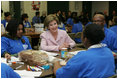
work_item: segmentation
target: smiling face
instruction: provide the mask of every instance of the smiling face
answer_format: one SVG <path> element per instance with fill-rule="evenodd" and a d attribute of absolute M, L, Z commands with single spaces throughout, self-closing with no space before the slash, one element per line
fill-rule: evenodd
<path fill-rule="evenodd" d="M 15 35 L 19 38 L 21 38 L 23 34 L 23 25 L 20 24 L 17 29 L 17 34 Z"/>
<path fill-rule="evenodd" d="M 56 33 L 58 29 L 58 24 L 57 24 L 56 20 L 54 20 L 50 22 L 48 28 L 49 29 L 51 33 Z"/>

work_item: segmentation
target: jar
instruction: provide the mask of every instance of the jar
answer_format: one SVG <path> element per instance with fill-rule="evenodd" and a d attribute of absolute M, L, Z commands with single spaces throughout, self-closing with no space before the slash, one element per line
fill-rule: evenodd
<path fill-rule="evenodd" d="M 66 58 L 68 53 L 67 48 L 62 48 L 61 51 L 61 58 Z"/>

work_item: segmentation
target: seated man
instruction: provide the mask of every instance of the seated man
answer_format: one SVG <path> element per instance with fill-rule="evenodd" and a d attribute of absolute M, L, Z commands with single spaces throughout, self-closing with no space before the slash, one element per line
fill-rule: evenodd
<path fill-rule="evenodd" d="M 115 72 L 114 58 L 111 50 L 105 46 L 103 45 L 105 44 L 99 43 L 104 39 L 105 35 L 104 32 L 99 25 L 93 24 L 89 24 L 91 25 L 86 26 L 82 33 L 82 41 L 85 47 L 89 49 L 85 51 L 81 51 L 79 52 L 69 60 L 65 66 L 61 67 L 59 61 L 55 62 L 54 65 L 54 73 L 55 73 L 57 78 L 106 78 L 111 76 L 115 74 L 114 70 Z"/>
<path fill-rule="evenodd" d="M 113 52 L 117 53 L 117 39 L 116 34 L 112 31 L 104 27 L 105 22 L 105 18 L 104 15 L 100 14 L 95 14 L 97 15 L 94 15 L 93 19 L 93 23 L 100 25 L 101 25 L 103 30 L 104 30 L 105 36 L 104 40 L 103 40 L 100 42 L 106 44 L 108 48 L 110 48 Z"/>
<path fill-rule="evenodd" d="M 32 21 L 33 25 L 36 23 L 41 23 L 40 12 L 36 12 L 34 18 L 33 16 Z"/>

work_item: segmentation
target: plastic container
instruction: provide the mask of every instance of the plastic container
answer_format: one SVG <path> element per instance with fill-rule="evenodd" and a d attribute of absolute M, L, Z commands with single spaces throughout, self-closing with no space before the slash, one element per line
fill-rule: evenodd
<path fill-rule="evenodd" d="M 61 58 L 66 58 L 68 53 L 67 48 L 62 48 L 61 51 Z"/>

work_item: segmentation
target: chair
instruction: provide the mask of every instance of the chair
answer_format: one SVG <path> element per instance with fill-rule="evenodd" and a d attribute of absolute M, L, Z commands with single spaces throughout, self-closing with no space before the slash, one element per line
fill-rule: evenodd
<path fill-rule="evenodd" d="M 71 37 L 70 38 L 74 40 L 75 38 L 75 33 L 69 33 L 67 34 Z"/>
<path fill-rule="evenodd" d="M 75 34 L 75 38 L 81 39 L 81 36 L 82 32 L 78 32 Z M 77 43 L 76 46 L 77 47 L 81 48 L 85 48 L 83 44 L 81 43 Z"/>
<path fill-rule="evenodd" d="M 80 38 L 81 40 L 81 33 L 83 32 L 78 32 L 75 34 L 75 38 Z"/>

